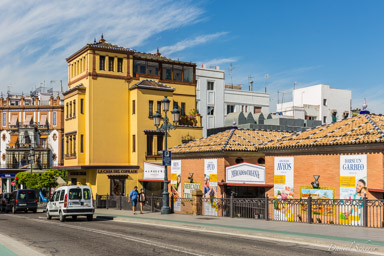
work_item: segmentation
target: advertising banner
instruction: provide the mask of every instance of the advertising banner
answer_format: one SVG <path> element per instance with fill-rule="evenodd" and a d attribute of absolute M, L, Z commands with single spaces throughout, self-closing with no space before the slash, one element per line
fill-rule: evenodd
<path fill-rule="evenodd" d="M 363 198 L 367 191 L 367 155 L 341 155 L 340 158 L 340 198 L 343 199 L 343 203 L 345 203 L 344 210 L 340 215 L 341 222 L 342 224 L 359 226 L 363 225 Z"/>
<path fill-rule="evenodd" d="M 341 155 L 340 158 L 340 199 L 360 199 L 355 197 L 359 191 L 357 191 L 357 186 L 360 179 L 364 187 L 361 192 L 362 196 L 366 192 L 367 182 L 367 155 Z"/>
<path fill-rule="evenodd" d="M 265 168 L 264 166 L 256 165 L 248 163 L 242 163 L 236 165 L 230 166 L 226 168 L 226 182 L 228 183 L 251 184 L 265 184 Z"/>
<path fill-rule="evenodd" d="M 300 199 L 306 199 L 310 196 L 314 199 L 334 199 L 335 193 L 335 188 L 331 187 L 322 187 L 315 189 L 310 186 L 301 186 L 300 189 Z M 312 211 L 314 215 L 329 216 L 334 216 L 335 212 L 335 206 L 330 202 L 332 201 L 326 201 L 324 200 L 312 206 Z M 302 206 L 302 211 L 305 212 L 307 211 L 307 205 L 305 204 L 303 205 Z"/>
<path fill-rule="evenodd" d="M 173 195 L 174 199 L 174 211 L 181 211 L 181 200 L 182 192 L 181 173 L 181 160 L 172 160 L 171 163 L 171 191 Z"/>
<path fill-rule="evenodd" d="M 143 179 L 146 180 L 164 180 L 164 166 L 157 164 L 144 162 L 144 172 Z"/>
<path fill-rule="evenodd" d="M 204 172 L 205 176 L 204 181 L 204 215 L 217 216 L 217 204 L 215 200 L 217 193 L 217 184 L 218 186 L 217 177 L 217 159 L 205 159 L 205 165 Z"/>
<path fill-rule="evenodd" d="M 275 157 L 274 162 L 274 199 L 293 199 L 294 193 L 293 187 L 294 185 L 294 157 Z M 277 200 L 274 206 L 274 216 L 275 220 L 282 220 L 289 221 L 293 220 L 293 210 L 287 205 L 289 204 L 279 203 Z"/>
<path fill-rule="evenodd" d="M 293 199 L 294 191 L 293 192 L 294 178 L 294 157 L 275 157 L 274 170 L 274 197 L 278 199 Z"/>
<path fill-rule="evenodd" d="M 198 182 L 194 182 L 192 183 L 188 182 L 184 182 L 183 192 L 184 196 L 184 198 L 192 199 L 192 192 L 197 189 L 199 189 L 201 188 L 201 184 Z"/>

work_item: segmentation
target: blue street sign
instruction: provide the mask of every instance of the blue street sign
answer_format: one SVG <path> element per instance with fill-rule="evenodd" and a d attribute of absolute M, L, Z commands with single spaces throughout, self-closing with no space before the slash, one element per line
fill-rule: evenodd
<path fill-rule="evenodd" d="M 171 152 L 169 151 L 163 151 L 163 160 L 162 164 L 165 166 L 171 166 Z"/>

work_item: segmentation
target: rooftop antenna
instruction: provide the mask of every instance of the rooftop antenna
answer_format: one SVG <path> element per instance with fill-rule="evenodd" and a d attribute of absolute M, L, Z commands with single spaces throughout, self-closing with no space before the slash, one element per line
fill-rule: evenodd
<path fill-rule="evenodd" d="M 248 77 L 249 87 L 249 91 L 253 91 L 253 81 L 254 83 L 253 78 L 250 74 Z"/>
<path fill-rule="evenodd" d="M 265 89 L 265 93 L 267 93 L 267 82 L 269 78 L 270 77 L 268 73 L 266 74 L 265 74 L 264 78 L 265 76 L 265 81 L 264 85 Z"/>
<path fill-rule="evenodd" d="M 294 92 L 296 88 L 296 85 L 299 84 L 296 80 L 293 84 L 294 85 L 293 88 L 292 94 L 292 98 L 293 106 L 292 104 L 293 110 L 293 120 L 295 117 L 295 102 L 294 97 L 295 93 Z"/>
<path fill-rule="evenodd" d="M 62 80 L 60 80 L 60 89 L 62 93 L 63 91 Z"/>
<path fill-rule="evenodd" d="M 231 62 L 229 69 L 230 78 L 231 84 L 232 86 L 233 84 L 232 75 L 234 67 L 233 66 Z"/>

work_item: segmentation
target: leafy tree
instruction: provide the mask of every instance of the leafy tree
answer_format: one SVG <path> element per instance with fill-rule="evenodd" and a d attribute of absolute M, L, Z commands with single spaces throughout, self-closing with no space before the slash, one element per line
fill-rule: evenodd
<path fill-rule="evenodd" d="M 24 184 L 28 187 L 26 188 L 37 189 L 41 189 L 44 187 L 48 188 L 52 187 L 56 187 L 58 185 L 56 181 L 57 177 L 61 177 L 64 181 L 67 181 L 68 177 L 67 170 L 62 170 L 50 169 L 41 174 L 35 173 L 23 172 L 17 173 L 16 177 L 18 177 L 18 184 Z"/>

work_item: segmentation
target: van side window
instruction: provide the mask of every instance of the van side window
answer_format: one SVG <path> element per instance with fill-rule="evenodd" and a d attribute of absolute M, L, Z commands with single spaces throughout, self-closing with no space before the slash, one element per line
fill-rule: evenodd
<path fill-rule="evenodd" d="M 83 189 L 83 199 L 86 200 L 90 200 L 91 199 L 90 190 L 88 189 Z"/>
<path fill-rule="evenodd" d="M 50 200 L 50 201 L 54 201 L 56 194 L 56 193 L 55 191 L 52 195 L 51 199 Z"/>
<path fill-rule="evenodd" d="M 55 199 L 55 201 L 59 201 L 60 192 L 59 190 L 56 194 Z"/>
<path fill-rule="evenodd" d="M 63 201 L 64 200 L 65 190 L 62 190 L 60 196 L 60 201 Z"/>

